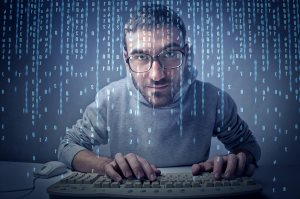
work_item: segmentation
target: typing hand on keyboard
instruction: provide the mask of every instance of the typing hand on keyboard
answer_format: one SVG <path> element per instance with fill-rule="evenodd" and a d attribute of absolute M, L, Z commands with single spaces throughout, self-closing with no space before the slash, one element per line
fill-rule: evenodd
<path fill-rule="evenodd" d="M 135 154 L 131 153 L 128 154 L 124 156 L 120 153 L 117 153 L 114 160 L 109 163 L 105 165 L 105 174 L 112 179 L 117 182 L 119 182 L 124 178 L 130 179 L 131 178 L 136 178 L 138 179 L 147 178 L 151 181 L 155 181 L 157 177 L 161 172 L 153 165 L 143 158 Z"/>
<path fill-rule="evenodd" d="M 194 175 L 198 175 L 204 172 L 213 172 L 214 178 L 217 179 L 221 179 L 222 177 L 226 179 L 232 179 L 236 177 L 245 176 L 252 176 L 255 170 L 256 166 L 255 161 L 251 153 L 247 151 L 243 150 L 237 152 L 233 154 L 229 154 L 224 156 L 216 156 L 204 162 L 199 163 L 192 166 L 192 174 Z"/>
<path fill-rule="evenodd" d="M 166 173 L 160 174 L 160 171 L 143 158 L 135 154 L 131 153 L 124 156 L 120 153 L 116 154 L 114 159 L 104 167 L 106 175 L 95 173 L 87 173 L 73 172 L 68 176 L 62 179 L 58 182 L 52 185 L 47 189 L 50 199 L 83 197 L 84 198 L 110 197 L 117 198 L 149 198 L 164 199 L 175 198 L 179 199 L 186 198 L 202 198 L 229 197 L 241 195 L 256 194 L 262 190 L 262 186 L 249 177 L 239 177 L 236 175 L 252 175 L 255 169 L 254 160 L 247 156 L 247 152 L 239 152 L 234 154 L 230 154 L 226 156 L 218 156 L 205 162 L 193 165 L 192 169 L 192 173 Z M 225 171 L 229 176 L 224 179 L 215 179 L 217 175 L 223 175 L 223 166 Z M 206 171 L 214 171 L 209 173 Z M 235 177 L 235 179 L 228 179 Z"/>

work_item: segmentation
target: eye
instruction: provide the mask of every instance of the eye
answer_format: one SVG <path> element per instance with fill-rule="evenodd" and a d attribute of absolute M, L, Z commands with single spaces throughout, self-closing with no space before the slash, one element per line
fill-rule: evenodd
<path fill-rule="evenodd" d="M 141 61 L 148 61 L 149 60 L 149 56 L 144 54 L 136 54 L 131 57 L 132 60 Z"/>
<path fill-rule="evenodd" d="M 147 60 L 148 58 L 149 57 L 143 54 L 140 54 L 139 56 L 138 54 L 136 58 L 139 60 Z"/>
<path fill-rule="evenodd" d="M 173 58 L 177 56 L 177 55 L 176 51 L 166 51 L 163 55 L 164 57 L 169 58 Z"/>

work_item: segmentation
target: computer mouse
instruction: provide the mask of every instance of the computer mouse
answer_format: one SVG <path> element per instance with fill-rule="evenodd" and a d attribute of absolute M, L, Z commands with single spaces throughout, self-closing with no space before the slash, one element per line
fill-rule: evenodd
<path fill-rule="evenodd" d="M 67 168 L 65 164 L 61 162 L 57 161 L 51 161 L 46 163 L 45 163 L 42 168 L 34 172 L 34 176 L 40 178 L 49 178 L 65 173 L 67 170 Z"/>

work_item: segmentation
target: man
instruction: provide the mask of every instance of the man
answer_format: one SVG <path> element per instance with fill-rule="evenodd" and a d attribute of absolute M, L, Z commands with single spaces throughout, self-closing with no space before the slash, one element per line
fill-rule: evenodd
<path fill-rule="evenodd" d="M 232 98 L 226 93 L 208 83 L 203 83 L 196 79 L 196 70 L 192 66 L 192 56 L 191 49 L 186 43 L 186 30 L 182 20 L 175 12 L 164 6 L 155 5 L 142 7 L 126 24 L 124 30 L 124 51 L 123 56 L 127 71 L 127 77 L 116 82 L 111 83 L 98 92 L 94 102 L 87 107 L 82 118 L 72 128 L 67 130 L 66 135 L 60 144 L 58 156 L 60 161 L 66 163 L 69 167 L 82 172 L 97 172 L 107 175 L 116 181 L 132 177 L 141 178 L 146 177 L 153 182 L 160 173 L 157 167 L 192 165 L 192 175 L 197 175 L 204 171 L 212 171 L 216 179 L 223 177 L 228 179 L 244 175 L 250 176 L 254 173 L 256 162 L 260 157 L 260 148 L 247 125 L 237 114 L 237 108 Z M 211 140 L 211 136 L 216 136 L 230 152 L 230 154 L 215 157 L 208 160 Z M 93 146 L 109 143 L 111 157 L 98 156 L 91 151 Z"/>

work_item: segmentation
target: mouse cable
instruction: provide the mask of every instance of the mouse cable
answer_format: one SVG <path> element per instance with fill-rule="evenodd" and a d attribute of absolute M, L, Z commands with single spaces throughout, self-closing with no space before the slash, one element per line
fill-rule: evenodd
<path fill-rule="evenodd" d="M 35 177 L 33 179 L 33 183 L 32 187 L 28 188 L 19 189 L 5 190 L 0 190 L 0 193 L 11 192 L 18 192 L 25 191 L 34 190 L 35 188 L 35 181 L 39 178 Z"/>

